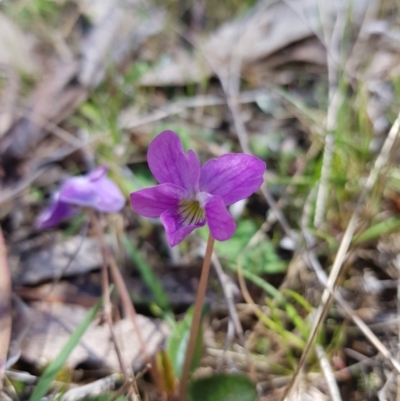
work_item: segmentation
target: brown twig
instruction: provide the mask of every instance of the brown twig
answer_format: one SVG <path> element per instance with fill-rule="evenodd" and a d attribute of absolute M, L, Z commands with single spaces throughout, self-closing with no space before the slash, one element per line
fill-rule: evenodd
<path fill-rule="evenodd" d="M 1 227 L 0 228 L 0 389 L 2 388 L 2 384 L 5 371 L 8 351 L 11 335 L 12 318 L 11 313 L 11 279 L 8 264 L 6 247 Z"/>
<path fill-rule="evenodd" d="M 102 287 L 103 301 L 104 315 L 110 330 L 111 338 L 113 342 L 121 370 L 124 375 L 124 382 L 130 382 L 132 374 L 131 369 L 128 369 L 124 361 L 120 348 L 118 344 L 113 325 L 112 316 L 112 304 L 110 299 L 109 280 L 108 273 L 106 256 L 103 250 L 103 261 L 101 274 L 102 278 Z M 137 391 L 137 387 L 135 390 Z"/>
<path fill-rule="evenodd" d="M 196 299 L 188 344 L 186 352 L 185 359 L 180 380 L 179 393 L 179 401 L 186 401 L 186 385 L 189 375 L 199 329 L 204 301 L 208 280 L 211 264 L 214 242 L 215 241 L 211 234 L 209 234 L 200 280 Z"/>
<path fill-rule="evenodd" d="M 122 301 L 124 309 L 130 317 L 139 340 L 146 362 L 149 358 L 136 320 L 136 313 L 130 300 L 128 291 L 127 290 L 118 268 L 105 240 L 104 236 L 95 213 L 92 209 L 87 209 L 92 223 L 100 242 L 103 256 L 102 277 L 102 289 L 103 293 L 105 317 L 110 328 L 111 337 L 113 341 L 121 369 L 124 374 L 126 383 L 131 383 L 137 395 L 139 394 L 136 382 L 133 373 L 126 366 L 123 359 L 121 351 L 118 345 L 115 333 L 113 327 L 111 312 L 111 305 L 109 289 L 109 282 L 107 266 L 110 266 L 114 281 L 116 285 Z"/>

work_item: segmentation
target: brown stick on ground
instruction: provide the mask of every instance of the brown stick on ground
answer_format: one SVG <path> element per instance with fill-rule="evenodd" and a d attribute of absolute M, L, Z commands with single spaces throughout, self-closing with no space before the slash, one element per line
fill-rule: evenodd
<path fill-rule="evenodd" d="M 140 345 L 143 358 L 149 367 L 150 369 L 151 375 L 157 387 L 162 394 L 163 391 L 163 387 L 160 381 L 160 375 L 158 374 L 156 365 L 152 363 L 150 356 L 147 350 L 146 344 L 141 333 L 141 330 L 137 322 L 137 315 L 133 304 L 121 273 L 118 268 L 117 264 L 108 246 L 98 220 L 94 211 L 90 209 L 88 211 L 94 228 L 99 239 L 101 247 L 106 259 L 106 261 L 110 269 L 111 275 L 118 291 L 125 314 L 129 317 L 132 322 L 138 341 Z"/>
<path fill-rule="evenodd" d="M 0 228 L 0 389 L 1 389 L 6 366 L 7 356 L 11 334 L 12 319 L 11 312 L 11 279 L 8 264 L 6 247 L 1 227 Z"/>
<path fill-rule="evenodd" d="M 107 261 L 107 256 L 104 249 L 102 249 L 103 257 L 102 272 L 102 282 L 103 304 L 105 318 L 109 327 L 111 336 L 120 366 L 122 372 L 124 376 L 124 384 L 127 383 L 132 386 L 138 400 L 140 400 L 139 392 L 138 390 L 136 381 L 131 368 L 127 366 L 124 360 L 120 347 L 119 348 L 117 337 L 115 333 L 112 318 L 112 305 L 110 297 L 109 284 L 108 270 Z M 90 212 L 94 215 L 93 211 Z"/>

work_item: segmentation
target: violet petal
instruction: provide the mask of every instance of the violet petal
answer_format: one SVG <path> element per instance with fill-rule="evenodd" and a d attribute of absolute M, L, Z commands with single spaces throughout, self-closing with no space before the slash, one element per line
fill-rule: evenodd
<path fill-rule="evenodd" d="M 62 186 L 60 192 L 60 200 L 67 203 L 85 207 L 91 207 L 102 212 L 117 212 L 121 210 L 125 203 L 125 199 L 121 192 L 115 183 L 102 174 L 92 177 L 91 174 L 100 172 L 96 170 L 90 174 L 85 176 L 73 177 L 67 179 Z"/>
<path fill-rule="evenodd" d="M 123 208 L 126 202 L 124 195 L 121 192 L 118 186 L 110 179 L 105 176 L 93 182 L 92 183 L 98 195 L 95 202 L 92 206 L 95 209 L 101 212 L 110 212 L 108 213 L 119 212 Z"/>
<path fill-rule="evenodd" d="M 215 195 L 221 196 L 226 206 L 229 205 L 249 196 L 261 186 L 263 182 L 263 175 L 267 165 L 261 160 L 254 156 L 246 154 L 227 154 L 215 159 L 212 159 L 205 163 L 201 169 L 200 182 L 200 190 Z"/>
<path fill-rule="evenodd" d="M 207 199 L 205 207 L 206 215 L 207 222 L 212 236 L 219 241 L 224 241 L 232 237 L 235 230 L 236 225 L 231 215 L 227 210 L 223 200 L 220 196 L 212 196 Z"/>
<path fill-rule="evenodd" d="M 172 207 L 176 207 L 180 199 L 185 195 L 186 191 L 182 188 L 172 184 L 162 184 L 152 187 L 143 189 L 130 194 L 130 198 L 132 207 L 135 212 L 143 216 L 152 218 L 159 217 L 163 213 Z"/>
<path fill-rule="evenodd" d="M 97 201 L 98 194 L 95 189 L 95 185 L 89 180 L 87 176 L 79 176 L 66 179 L 62 185 L 60 191 L 60 199 L 64 202 L 80 206 L 88 207 L 92 207 Z"/>
<path fill-rule="evenodd" d="M 178 135 L 172 131 L 164 131 L 155 138 L 150 145 L 148 150 L 147 157 L 149 167 L 154 176 L 160 184 L 171 183 L 181 187 L 189 191 L 197 191 L 200 174 L 200 162 L 196 154 L 191 150 L 185 153 L 180 139 Z"/>
<path fill-rule="evenodd" d="M 106 175 L 108 170 L 108 167 L 103 165 L 96 168 L 88 174 L 87 173 L 87 178 L 91 181 L 96 181 L 100 179 Z"/>
<path fill-rule="evenodd" d="M 53 227 L 57 225 L 62 221 L 76 214 L 76 210 L 70 205 L 59 200 L 59 194 L 55 194 L 55 199 L 52 204 L 43 211 L 40 214 L 36 220 L 35 225 L 36 227 L 41 229 L 45 228 L 49 228 Z"/>
<path fill-rule="evenodd" d="M 174 207 L 161 214 L 161 220 L 163 224 L 166 231 L 168 241 L 171 247 L 175 246 L 179 243 L 188 235 L 194 230 L 205 225 L 205 220 L 200 223 L 192 225 L 184 225 L 182 222 L 182 217 L 178 211 L 178 207 Z"/>

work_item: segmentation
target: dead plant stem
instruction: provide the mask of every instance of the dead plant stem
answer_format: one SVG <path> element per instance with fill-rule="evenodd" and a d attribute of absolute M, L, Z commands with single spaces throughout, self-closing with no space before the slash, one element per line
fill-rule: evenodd
<path fill-rule="evenodd" d="M 193 316 L 185 359 L 180 380 L 179 395 L 179 401 L 186 401 L 186 386 L 194 353 L 198 333 L 200 325 L 201 318 L 204 301 L 208 280 L 211 264 L 211 260 L 213 252 L 214 242 L 215 241 L 211 234 L 209 234 L 200 280 L 195 304 Z"/>
<path fill-rule="evenodd" d="M 141 336 L 141 333 L 136 321 L 136 315 L 127 290 L 121 275 L 113 257 L 112 256 L 107 244 L 95 213 L 92 209 L 87 209 L 92 223 L 99 240 L 103 255 L 102 278 L 102 286 L 104 301 L 105 316 L 110 329 L 111 337 L 114 343 L 118 359 L 122 370 L 124 374 L 126 383 L 131 383 L 137 395 L 139 395 L 139 393 L 133 373 L 127 368 L 123 360 L 122 354 L 118 345 L 113 326 L 111 314 L 111 305 L 109 289 L 109 280 L 108 276 L 107 265 L 110 266 L 111 272 L 121 298 L 122 303 L 128 315 L 131 319 L 138 338 L 140 342 L 145 361 L 149 360 L 149 359 L 144 342 Z M 126 298 L 126 293 L 128 297 L 128 301 Z M 118 273 L 114 273 L 116 269 Z M 128 309 L 133 309 L 133 312 Z"/>
<path fill-rule="evenodd" d="M 111 338 L 113 342 L 119 363 L 121 370 L 124 375 L 124 382 L 131 382 L 132 372 L 127 367 L 124 361 L 120 348 L 118 344 L 113 325 L 112 316 L 112 304 L 110 298 L 109 279 L 107 265 L 106 256 L 103 250 L 103 261 L 101 274 L 102 278 L 103 305 L 105 318 L 109 327 L 110 331 Z M 138 392 L 136 387 L 136 392 Z"/>

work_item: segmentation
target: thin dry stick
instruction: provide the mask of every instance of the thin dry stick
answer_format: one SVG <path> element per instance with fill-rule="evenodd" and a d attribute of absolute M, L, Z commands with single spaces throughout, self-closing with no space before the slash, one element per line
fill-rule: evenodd
<path fill-rule="evenodd" d="M 72 388 L 60 396 L 60 401 L 74 401 L 100 397 L 98 396 L 108 394 L 113 390 L 117 382 L 121 380 L 121 373 L 114 373 L 109 376 L 99 379 L 95 381 L 78 387 Z"/>
<path fill-rule="evenodd" d="M 215 270 L 217 273 L 221 286 L 223 290 L 227 305 L 230 317 L 230 321 L 232 322 L 234 330 L 236 333 L 248 359 L 248 365 L 250 376 L 254 377 L 255 374 L 254 365 L 251 360 L 250 355 L 245 343 L 244 333 L 236 308 L 234 302 L 231 286 L 227 283 L 226 279 L 226 275 L 223 270 L 222 266 L 219 260 L 217 255 L 213 252 L 212 260 Z M 224 347 L 224 352 L 226 352 L 231 341 L 227 336 L 228 340 Z"/>
<path fill-rule="evenodd" d="M 132 112 L 132 116 L 126 115 L 120 123 L 119 127 L 123 129 L 133 129 L 146 124 L 153 123 L 166 118 L 182 113 L 190 108 L 202 108 L 209 106 L 226 105 L 227 100 L 215 95 L 198 95 L 198 96 L 170 103 L 165 106 L 155 108 L 155 110 L 150 112 L 150 113 L 138 116 Z M 254 103 L 258 98 L 266 92 L 262 90 L 253 90 L 251 91 L 243 91 L 238 97 L 238 103 L 242 104 L 245 103 Z"/>
<path fill-rule="evenodd" d="M 125 363 L 116 337 L 113 323 L 112 318 L 112 306 L 110 298 L 109 283 L 106 254 L 102 248 L 103 257 L 102 272 L 101 271 L 102 279 L 103 305 L 105 318 L 109 327 L 112 341 L 115 349 L 121 370 L 124 376 L 124 383 L 128 383 L 133 384 L 134 389 L 136 394 L 140 394 L 139 393 L 136 383 L 132 378 L 133 373 L 132 370 L 127 367 Z"/>
<path fill-rule="evenodd" d="M 129 383 L 124 383 L 113 395 L 108 401 L 115 401 L 121 397 L 122 396 L 126 394 L 130 387 Z"/>
<path fill-rule="evenodd" d="M 326 356 L 324 349 L 320 345 L 316 345 L 316 349 L 317 355 L 319 359 L 320 364 L 328 389 L 332 401 L 342 401 L 340 391 L 330 364 Z"/>
<path fill-rule="evenodd" d="M 190 373 L 190 369 L 194 353 L 198 333 L 200 325 L 201 318 L 205 295 L 208 281 L 214 244 L 214 239 L 210 233 L 209 235 L 206 250 L 204 258 L 200 280 L 195 303 L 193 316 L 185 359 L 180 380 L 179 393 L 179 401 L 186 401 L 186 384 Z"/>
<path fill-rule="evenodd" d="M 229 284 L 226 279 L 226 275 L 223 270 L 222 266 L 216 254 L 213 252 L 212 260 L 213 264 L 222 288 L 224 293 L 225 298 L 228 308 L 231 320 L 232 320 L 234 327 L 242 346 L 245 348 L 245 342 L 243 329 L 241 325 L 239 317 L 236 309 L 234 303 L 232 291 Z"/>
<path fill-rule="evenodd" d="M 110 268 L 112 276 L 118 290 L 125 313 L 130 317 L 140 345 L 144 360 L 151 365 L 151 361 L 137 321 L 136 316 L 136 312 L 130 298 L 129 293 L 125 285 L 124 281 L 120 272 L 106 242 L 105 238 L 95 214 L 93 210 L 88 209 L 89 214 L 94 228 L 99 239 L 103 254 L 106 262 Z M 133 380 L 135 388 L 137 389 L 137 383 Z M 158 378 L 155 378 L 155 382 L 157 383 Z"/>
<path fill-rule="evenodd" d="M 325 31 L 325 41 L 327 48 L 327 58 L 329 89 L 329 106 L 327 111 L 325 144 L 321 172 L 321 176 L 318 191 L 315 211 L 314 226 L 318 228 L 324 220 L 328 195 L 328 183 L 331 171 L 335 144 L 334 132 L 336 131 L 338 111 L 341 103 L 341 95 L 338 86 L 339 65 L 335 61 L 333 55 L 338 59 L 340 55 L 340 44 L 345 26 L 345 19 L 344 10 L 338 10 L 335 25 L 330 39 L 328 35 Z"/>
<path fill-rule="evenodd" d="M 321 304 L 317 310 L 317 314 L 305 348 L 301 357 L 295 373 L 292 379 L 281 396 L 280 401 L 284 401 L 295 384 L 297 378 L 305 363 L 314 342 L 320 326 L 324 319 L 332 299 L 331 295 L 334 291 L 335 286 L 345 259 L 356 228 L 358 224 L 362 207 L 368 195 L 372 189 L 378 177 L 380 171 L 388 159 L 391 150 L 398 135 L 400 127 L 400 113 L 399 113 L 377 158 L 368 178 L 364 188 L 356 205 L 355 210 L 351 218 L 342 240 L 329 276 L 327 284 L 322 296 Z"/>
<path fill-rule="evenodd" d="M 6 247 L 1 227 L 0 228 L 0 389 L 1 389 L 6 366 L 8 349 L 10 341 L 12 320 L 11 313 L 11 278 L 8 264 Z"/>

